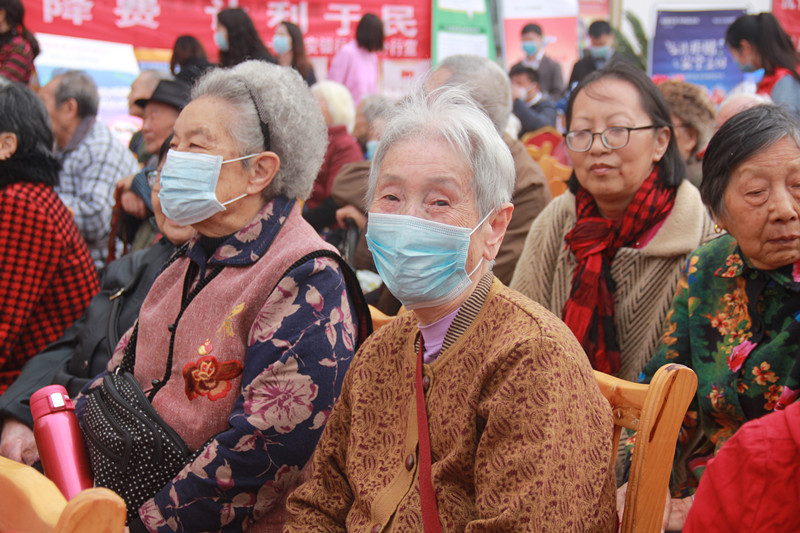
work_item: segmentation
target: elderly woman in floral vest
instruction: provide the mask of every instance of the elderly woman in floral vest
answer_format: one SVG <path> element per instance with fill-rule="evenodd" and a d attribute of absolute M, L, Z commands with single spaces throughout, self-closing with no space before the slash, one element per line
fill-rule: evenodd
<path fill-rule="evenodd" d="M 312 452 L 340 390 L 344 375 L 367 326 L 358 289 L 350 291 L 335 253 L 301 217 L 298 200 L 308 197 L 325 151 L 326 130 L 319 109 L 298 73 L 292 70 L 252 60 L 227 70 L 212 70 L 197 83 L 191 101 L 176 120 L 170 150 L 156 186 L 164 214 L 177 224 L 190 225 L 199 233 L 159 275 L 142 306 L 136 329 L 122 339 L 109 368 L 134 355 L 133 374 L 157 412 L 196 455 L 167 483 L 144 501 L 128 501 L 130 531 L 185 531 L 234 530 L 263 531 L 280 523 L 284 498 L 295 484 Z"/>

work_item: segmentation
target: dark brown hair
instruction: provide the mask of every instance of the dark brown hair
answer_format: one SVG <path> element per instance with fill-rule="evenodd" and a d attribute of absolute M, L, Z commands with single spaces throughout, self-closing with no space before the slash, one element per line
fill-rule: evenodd
<path fill-rule="evenodd" d="M 175 75 L 177 66 L 183 67 L 187 61 L 194 59 L 200 60 L 204 63 L 207 62 L 207 56 L 203 46 L 198 39 L 190 35 L 181 35 L 176 40 L 173 49 L 173 53 L 170 62 L 170 72 Z"/>
<path fill-rule="evenodd" d="M 275 59 L 266 47 L 258 34 L 250 17 L 242 8 L 229 8 L 220 11 L 217 17 L 218 22 L 226 28 L 228 35 L 228 51 L 220 51 L 220 62 L 223 67 L 229 67 L 234 66 L 249 59 L 265 60 L 271 63 L 276 63 Z"/>
<path fill-rule="evenodd" d="M 299 27 L 293 23 L 288 21 L 280 22 L 285 26 L 290 36 L 292 53 L 292 66 L 300 73 L 303 78 L 307 78 L 309 74 L 313 69 L 312 65 L 306 53 L 302 33 Z"/>
<path fill-rule="evenodd" d="M 384 42 L 384 31 L 383 24 L 379 17 L 371 13 L 366 13 L 359 22 L 356 31 L 356 41 L 359 47 L 363 48 L 371 52 L 382 51 Z"/>

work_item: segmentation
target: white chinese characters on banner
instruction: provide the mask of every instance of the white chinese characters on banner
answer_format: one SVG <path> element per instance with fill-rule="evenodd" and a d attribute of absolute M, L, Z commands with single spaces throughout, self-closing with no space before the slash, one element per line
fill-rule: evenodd
<path fill-rule="evenodd" d="M 158 0 L 116 0 L 116 7 L 113 11 L 118 18 L 115 25 L 120 28 L 126 28 L 134 26 L 141 26 L 156 30 L 160 26 L 156 18 L 161 14 L 161 10 Z"/>
<path fill-rule="evenodd" d="M 286 1 L 272 1 L 267 3 L 267 7 L 266 11 L 267 17 L 267 28 L 274 28 L 283 21 L 288 21 L 293 23 L 298 26 L 303 34 L 307 33 L 309 27 L 308 2 L 305 1 L 297 3 L 293 3 Z"/>
<path fill-rule="evenodd" d="M 414 7 L 406 5 L 384 5 L 382 8 L 382 19 L 384 26 L 386 37 L 390 37 L 399 33 L 406 37 L 413 38 L 417 36 L 418 31 L 417 26 L 417 22 L 414 15 Z"/>
<path fill-rule="evenodd" d="M 340 22 L 340 24 L 336 31 L 336 35 L 344 37 L 350 37 L 352 30 L 352 24 L 358 22 L 361 18 L 361 4 L 351 4 L 329 3 L 326 11 L 323 15 L 324 20 Z"/>
<path fill-rule="evenodd" d="M 695 39 L 687 41 L 679 41 L 667 40 L 663 42 L 668 54 L 673 57 L 672 65 L 676 70 L 700 72 L 714 70 L 724 70 L 727 66 L 727 56 L 723 53 L 725 45 L 724 39 Z"/>
<path fill-rule="evenodd" d="M 74 25 L 78 26 L 82 25 L 84 21 L 92 21 L 92 9 L 95 3 L 91 0 L 43 0 L 43 22 L 52 23 L 55 18 L 60 18 L 71 21 Z"/>
<path fill-rule="evenodd" d="M 416 57 L 417 53 L 417 40 L 413 39 L 401 39 L 397 38 L 388 40 L 385 43 L 384 49 L 389 57 L 399 58 L 412 57 Z"/>

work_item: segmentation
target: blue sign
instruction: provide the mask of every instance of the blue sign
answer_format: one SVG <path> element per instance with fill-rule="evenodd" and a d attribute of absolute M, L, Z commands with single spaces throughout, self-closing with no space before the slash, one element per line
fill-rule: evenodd
<path fill-rule="evenodd" d="M 745 81 L 745 77 L 738 67 L 726 48 L 724 39 L 727 28 L 735 19 L 746 12 L 744 9 L 734 10 L 694 11 L 658 11 L 655 34 L 652 40 L 650 55 L 650 76 L 681 77 L 689 82 L 707 87 L 712 99 L 718 102 L 736 86 Z"/>

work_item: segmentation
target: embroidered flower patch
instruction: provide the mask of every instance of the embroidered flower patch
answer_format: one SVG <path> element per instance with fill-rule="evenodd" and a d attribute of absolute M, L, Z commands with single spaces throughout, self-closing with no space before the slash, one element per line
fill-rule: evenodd
<path fill-rule="evenodd" d="M 210 341 L 206 341 L 197 351 L 202 355 L 197 361 L 185 365 L 182 372 L 185 382 L 185 391 L 188 399 L 192 400 L 200 396 L 206 396 L 213 401 L 224 397 L 231 388 L 230 380 L 243 373 L 243 365 L 237 361 L 218 362 L 214 355 L 208 355 L 213 349 Z"/>

